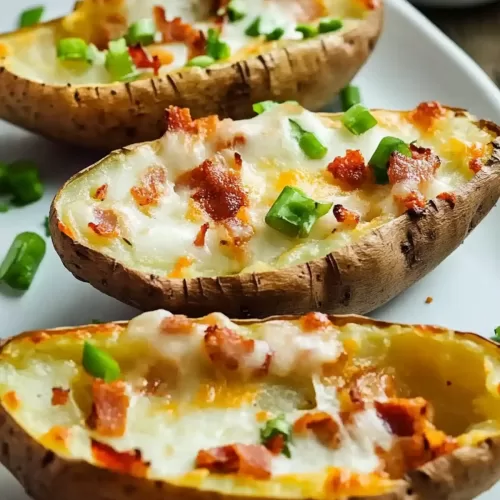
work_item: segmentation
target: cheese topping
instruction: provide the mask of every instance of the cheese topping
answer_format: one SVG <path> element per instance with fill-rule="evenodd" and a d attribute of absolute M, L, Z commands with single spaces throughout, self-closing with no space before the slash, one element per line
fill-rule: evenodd
<path fill-rule="evenodd" d="M 424 130 L 414 113 L 375 111 L 378 125 L 361 135 L 354 135 L 341 126 L 340 117 L 326 118 L 308 111 L 295 104 L 282 104 L 252 119 L 240 121 L 204 119 L 192 122 L 187 111 L 171 107 L 168 131 L 160 141 L 132 148 L 121 154 L 114 154 L 67 184 L 56 203 L 59 218 L 79 242 L 114 258 L 128 267 L 148 273 L 171 278 L 224 275 L 278 269 L 313 260 L 360 239 L 372 230 L 397 217 L 409 208 L 420 210 L 430 198 L 445 197 L 452 203 L 456 189 L 470 180 L 478 170 L 471 168 L 471 161 L 476 158 L 481 168 L 491 153 L 492 132 L 478 127 L 469 116 L 459 116 L 449 109 L 433 120 L 432 130 Z M 266 215 L 286 186 L 299 189 L 316 202 L 329 203 L 334 206 L 316 221 L 307 237 L 292 237 L 266 224 Z M 411 145 L 413 158 L 397 157 L 388 169 L 388 184 L 375 184 L 367 164 L 383 138 L 394 136 Z M 290 127 L 291 119 L 316 137 L 328 151 L 322 159 L 310 159 L 304 153 Z M 106 197 L 95 195 L 101 186 L 106 186 Z M 147 194 L 145 203 L 136 193 L 138 189 Z"/>

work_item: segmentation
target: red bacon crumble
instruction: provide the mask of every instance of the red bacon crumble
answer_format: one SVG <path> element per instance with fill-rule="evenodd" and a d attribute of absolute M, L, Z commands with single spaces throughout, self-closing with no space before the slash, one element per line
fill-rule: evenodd
<path fill-rule="evenodd" d="M 94 214 L 95 222 L 89 222 L 88 227 L 98 235 L 106 237 L 112 237 L 117 236 L 118 232 L 118 218 L 114 211 L 110 209 L 103 210 L 98 208 L 94 208 Z"/>
<path fill-rule="evenodd" d="M 139 45 L 128 48 L 129 53 L 136 67 L 140 69 L 152 69 L 155 76 L 158 76 L 160 68 L 162 64 L 158 56 L 154 55 L 151 57 L 147 54 L 144 48 L 139 44 Z"/>
<path fill-rule="evenodd" d="M 285 446 L 285 439 L 283 435 L 281 434 L 276 434 L 276 435 L 268 439 L 264 444 L 264 445 L 272 454 L 277 456 L 280 455 L 283 450 Z"/>
<path fill-rule="evenodd" d="M 108 383 L 96 378 L 93 383 L 92 390 L 93 403 L 91 413 L 87 420 L 87 426 L 91 429 L 104 436 L 111 437 L 119 437 L 125 435 L 127 412 L 129 404 L 129 398 L 126 394 L 126 386 L 124 382 L 119 381 Z"/>
<path fill-rule="evenodd" d="M 479 158 L 474 158 L 469 161 L 469 167 L 474 173 L 478 173 L 483 167 L 484 166 L 482 160 Z"/>
<path fill-rule="evenodd" d="M 165 190 L 165 186 L 167 175 L 165 168 L 159 166 L 155 166 L 147 169 L 141 180 L 141 185 L 132 187 L 130 191 L 133 198 L 139 206 L 143 206 L 156 205 L 159 201 Z"/>
<path fill-rule="evenodd" d="M 271 452 L 262 445 L 231 444 L 226 446 L 199 451 L 196 458 L 196 467 L 207 469 L 212 473 L 227 474 L 236 473 L 240 475 L 249 476 L 258 479 L 267 479 L 271 477 L 271 464 L 272 456 Z"/>
<path fill-rule="evenodd" d="M 435 100 L 430 102 L 424 102 L 418 105 L 416 109 L 410 112 L 409 116 L 410 120 L 418 127 L 425 131 L 431 130 L 436 120 L 438 120 L 446 115 L 446 109 L 437 102 Z"/>
<path fill-rule="evenodd" d="M 150 464 L 143 461 L 141 451 L 137 449 L 124 452 L 118 452 L 110 446 L 92 439 L 91 444 L 91 448 L 93 456 L 97 463 L 111 470 L 126 474 L 129 474 L 138 477 L 146 477 Z"/>
<path fill-rule="evenodd" d="M 52 388 L 52 395 L 51 402 L 52 406 L 62 406 L 66 404 L 68 402 L 70 390 L 68 389 L 63 389 L 59 387 L 56 387 Z"/>
<path fill-rule="evenodd" d="M 404 206 L 408 210 L 419 211 L 423 209 L 426 204 L 426 200 L 424 196 L 420 193 L 416 191 L 411 191 L 411 193 L 404 198 L 400 200 Z"/>
<path fill-rule="evenodd" d="M 97 189 L 94 195 L 94 199 L 101 201 L 103 201 L 106 199 L 108 190 L 108 184 L 104 184 L 97 188 Z"/>
<path fill-rule="evenodd" d="M 345 185 L 352 189 L 361 187 L 368 177 L 368 169 L 363 156 L 359 150 L 347 150 L 344 157 L 337 156 L 327 167 L 327 170 L 332 174 L 334 178 L 340 181 Z"/>
<path fill-rule="evenodd" d="M 162 319 L 160 326 L 160 330 L 162 334 L 184 334 L 191 333 L 193 326 L 193 321 L 186 316 L 182 315 L 175 315 Z"/>
<path fill-rule="evenodd" d="M 431 149 L 418 147 L 412 144 L 410 148 L 412 154 L 411 158 L 404 155 L 396 151 L 390 156 L 388 171 L 389 183 L 394 184 L 408 180 L 413 180 L 419 182 L 430 180 L 434 175 L 441 163 L 440 158 L 433 153 Z"/>
<path fill-rule="evenodd" d="M 305 331 L 313 331 L 326 328 L 331 325 L 331 322 L 327 315 L 322 313 L 316 312 L 310 312 L 300 318 L 302 326 Z"/>
<path fill-rule="evenodd" d="M 209 223 L 204 223 L 200 228 L 200 229 L 194 241 L 194 245 L 198 247 L 203 247 L 205 244 L 206 234 L 209 228 Z"/>
<path fill-rule="evenodd" d="M 456 196 L 454 193 L 444 192 L 437 195 L 437 198 L 441 200 L 447 201 L 452 208 L 455 206 L 456 202 Z"/>
<path fill-rule="evenodd" d="M 393 434 L 400 437 L 409 437 L 422 430 L 424 425 L 431 413 L 430 407 L 425 399 L 419 397 L 411 399 L 395 398 L 391 398 L 385 401 L 375 401 L 375 408 L 380 416 L 389 426 Z"/>
<path fill-rule="evenodd" d="M 314 413 L 306 413 L 295 422 L 293 428 L 294 433 L 303 434 L 309 430 L 313 432 L 318 440 L 324 445 L 330 448 L 337 448 L 340 443 L 339 424 L 333 419 L 331 415 L 325 412 L 316 412 Z"/>
<path fill-rule="evenodd" d="M 235 167 L 237 170 L 241 170 L 243 163 L 241 155 L 235 151 L 234 156 Z"/>
<path fill-rule="evenodd" d="M 356 227 L 360 220 L 360 216 L 355 212 L 347 209 L 340 204 L 336 204 L 333 209 L 333 213 L 335 218 L 339 223 L 343 223 L 347 226 L 352 227 Z"/>

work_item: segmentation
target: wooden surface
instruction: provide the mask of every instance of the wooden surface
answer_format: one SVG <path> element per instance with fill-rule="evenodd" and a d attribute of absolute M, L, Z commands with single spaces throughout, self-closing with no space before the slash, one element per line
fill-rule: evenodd
<path fill-rule="evenodd" d="M 492 79 L 500 86 L 500 1 L 487 6 L 462 9 L 439 9 L 421 8 L 422 12 L 479 63 Z"/>

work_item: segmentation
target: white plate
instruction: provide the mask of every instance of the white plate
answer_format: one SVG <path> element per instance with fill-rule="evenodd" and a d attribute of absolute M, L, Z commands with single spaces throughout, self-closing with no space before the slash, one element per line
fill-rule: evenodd
<path fill-rule="evenodd" d="M 467 56 L 411 6 L 401 0 L 386 0 L 386 31 L 373 57 L 357 78 L 366 104 L 373 107 L 408 109 L 425 100 L 438 100 L 446 104 L 466 107 L 481 117 L 500 122 L 500 92 L 480 69 Z M 379 318 L 397 321 L 434 323 L 469 331 L 475 331 L 488 336 L 500 321 L 498 306 L 500 275 L 500 260 L 498 256 L 500 245 L 500 212 L 496 208 L 458 250 L 433 272 L 410 289 L 373 315 Z M 23 296 L 16 296 L 0 288 L 0 336 L 5 337 L 26 330 L 87 323 L 92 319 L 114 320 L 131 318 L 136 311 L 104 295 L 73 278 L 63 267 L 49 242 L 47 255 L 30 290 Z M 0 215 L 0 257 L 5 253 L 16 234 L 24 230 L 33 230 L 43 234 L 43 222 L 57 188 L 72 174 L 97 159 L 96 155 L 49 142 L 4 123 L 0 123 L 0 160 L 8 161 L 24 157 L 36 160 L 40 165 L 47 192 L 43 200 L 33 205 Z M 2 5 L 0 31 L 11 29 L 19 12 L 32 4 L 33 0 L 19 0 Z M 0 499 L 5 500 L 28 500 L 8 473 L 0 468 Z M 73 0 L 44 0 L 50 16 L 61 15 L 70 8 Z M 481 500 L 499 499 L 500 486 L 482 496 Z M 435 300 L 430 306 L 424 303 L 429 295 Z"/>

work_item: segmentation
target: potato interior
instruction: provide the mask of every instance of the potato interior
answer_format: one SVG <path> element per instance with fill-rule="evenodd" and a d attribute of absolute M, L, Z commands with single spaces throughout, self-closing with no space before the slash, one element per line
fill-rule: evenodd
<path fill-rule="evenodd" d="M 222 491 L 252 492 L 257 488 L 277 496 L 322 496 L 333 471 L 341 469 L 364 478 L 363 491 L 381 492 L 407 471 L 408 463 L 395 458 L 395 450 L 406 439 L 385 412 L 392 404 L 404 409 L 417 402 L 430 405 L 426 430 L 442 436 L 450 452 L 461 446 L 472 445 L 499 432 L 500 410 L 499 397 L 500 368 L 497 346 L 475 336 L 422 326 L 378 325 L 368 320 L 329 319 L 319 313 L 292 320 L 272 319 L 257 323 L 233 322 L 217 312 L 197 321 L 157 311 L 143 314 L 125 326 L 109 324 L 38 334 L 12 340 L 4 349 L 0 359 L 0 395 L 4 407 L 30 436 L 61 456 L 82 459 L 96 465 L 147 477 Z M 248 477 L 221 469 L 211 470 L 200 466 L 200 454 L 236 444 L 267 454 L 266 476 Z M 95 379 L 82 368 L 82 352 L 84 340 L 103 349 L 120 364 L 120 381 L 105 383 Z M 271 454 L 261 432 L 275 418 L 282 419 L 289 430 L 286 453 Z M 119 385 L 126 402 L 124 414 L 116 400 L 103 414 L 99 391 L 116 389 Z M 130 457 L 133 449 L 138 463 L 121 469 L 117 458 Z M 310 424 L 320 413 L 329 423 L 326 427 Z M 343 493 L 356 494 L 353 484 L 337 486 Z M 438 456 L 424 455 L 418 465 Z M 110 428 L 109 415 L 115 415 Z M 245 345 L 243 352 L 234 346 Z"/>

